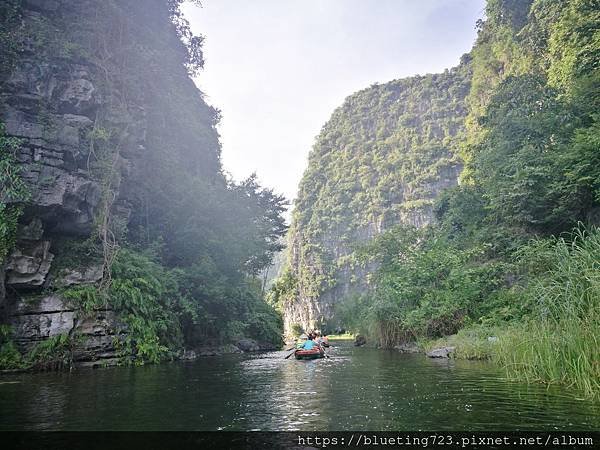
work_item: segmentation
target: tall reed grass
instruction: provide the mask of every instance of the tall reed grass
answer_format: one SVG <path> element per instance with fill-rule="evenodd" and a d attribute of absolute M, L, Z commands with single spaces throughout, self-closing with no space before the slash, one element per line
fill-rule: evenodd
<path fill-rule="evenodd" d="M 528 259 L 547 265 L 533 280 L 527 293 L 536 304 L 537 316 L 524 323 L 508 328 L 499 340 L 494 358 L 505 367 L 508 377 L 515 379 L 522 379 L 532 382 L 559 383 L 575 387 L 590 397 L 600 397 L 600 230 L 596 228 L 589 231 L 580 228 L 569 237 L 537 242 L 524 251 Z"/>

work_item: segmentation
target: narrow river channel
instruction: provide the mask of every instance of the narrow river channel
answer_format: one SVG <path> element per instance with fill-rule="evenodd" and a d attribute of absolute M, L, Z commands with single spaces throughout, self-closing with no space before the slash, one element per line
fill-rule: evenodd
<path fill-rule="evenodd" d="M 577 400 L 577 394 L 560 388 L 510 382 L 503 379 L 501 370 L 491 364 L 449 360 L 432 360 L 420 355 L 404 355 L 397 352 L 354 347 L 343 341 L 330 350 L 331 358 L 309 361 L 285 360 L 285 351 L 250 355 L 230 355 L 159 365 L 88 370 L 66 373 L 20 374 L 0 377 L 0 429 L 5 430 L 392 430 L 597 430 L 600 426 L 600 405 L 595 402 Z"/>

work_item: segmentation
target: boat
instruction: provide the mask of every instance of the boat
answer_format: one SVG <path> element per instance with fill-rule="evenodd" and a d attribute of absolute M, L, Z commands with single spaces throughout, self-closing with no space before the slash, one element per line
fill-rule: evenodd
<path fill-rule="evenodd" d="M 324 350 L 316 345 L 313 349 L 307 350 L 299 349 L 295 351 L 295 358 L 299 360 L 303 360 L 323 358 L 324 356 Z"/>

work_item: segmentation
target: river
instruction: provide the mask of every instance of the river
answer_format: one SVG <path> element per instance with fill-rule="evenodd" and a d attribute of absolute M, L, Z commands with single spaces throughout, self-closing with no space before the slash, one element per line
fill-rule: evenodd
<path fill-rule="evenodd" d="M 208 357 L 193 361 L 134 367 L 81 370 L 71 373 L 9 374 L 0 378 L 0 430 L 346 430 L 482 430 L 598 430 L 600 426 L 600 405 L 596 402 L 578 400 L 575 393 L 561 388 L 510 382 L 502 378 L 502 372 L 492 364 L 454 360 L 433 360 L 420 355 L 404 355 L 397 352 L 355 347 L 344 341 L 330 350 L 331 358 L 311 361 L 284 360 L 285 352 Z"/>

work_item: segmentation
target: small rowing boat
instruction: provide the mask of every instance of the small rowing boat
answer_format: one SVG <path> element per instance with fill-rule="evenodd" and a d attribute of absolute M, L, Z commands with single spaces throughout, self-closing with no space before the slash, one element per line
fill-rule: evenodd
<path fill-rule="evenodd" d="M 295 351 L 295 358 L 299 360 L 316 359 L 324 357 L 324 350 L 316 345 L 313 349 L 307 350 L 299 349 Z"/>

